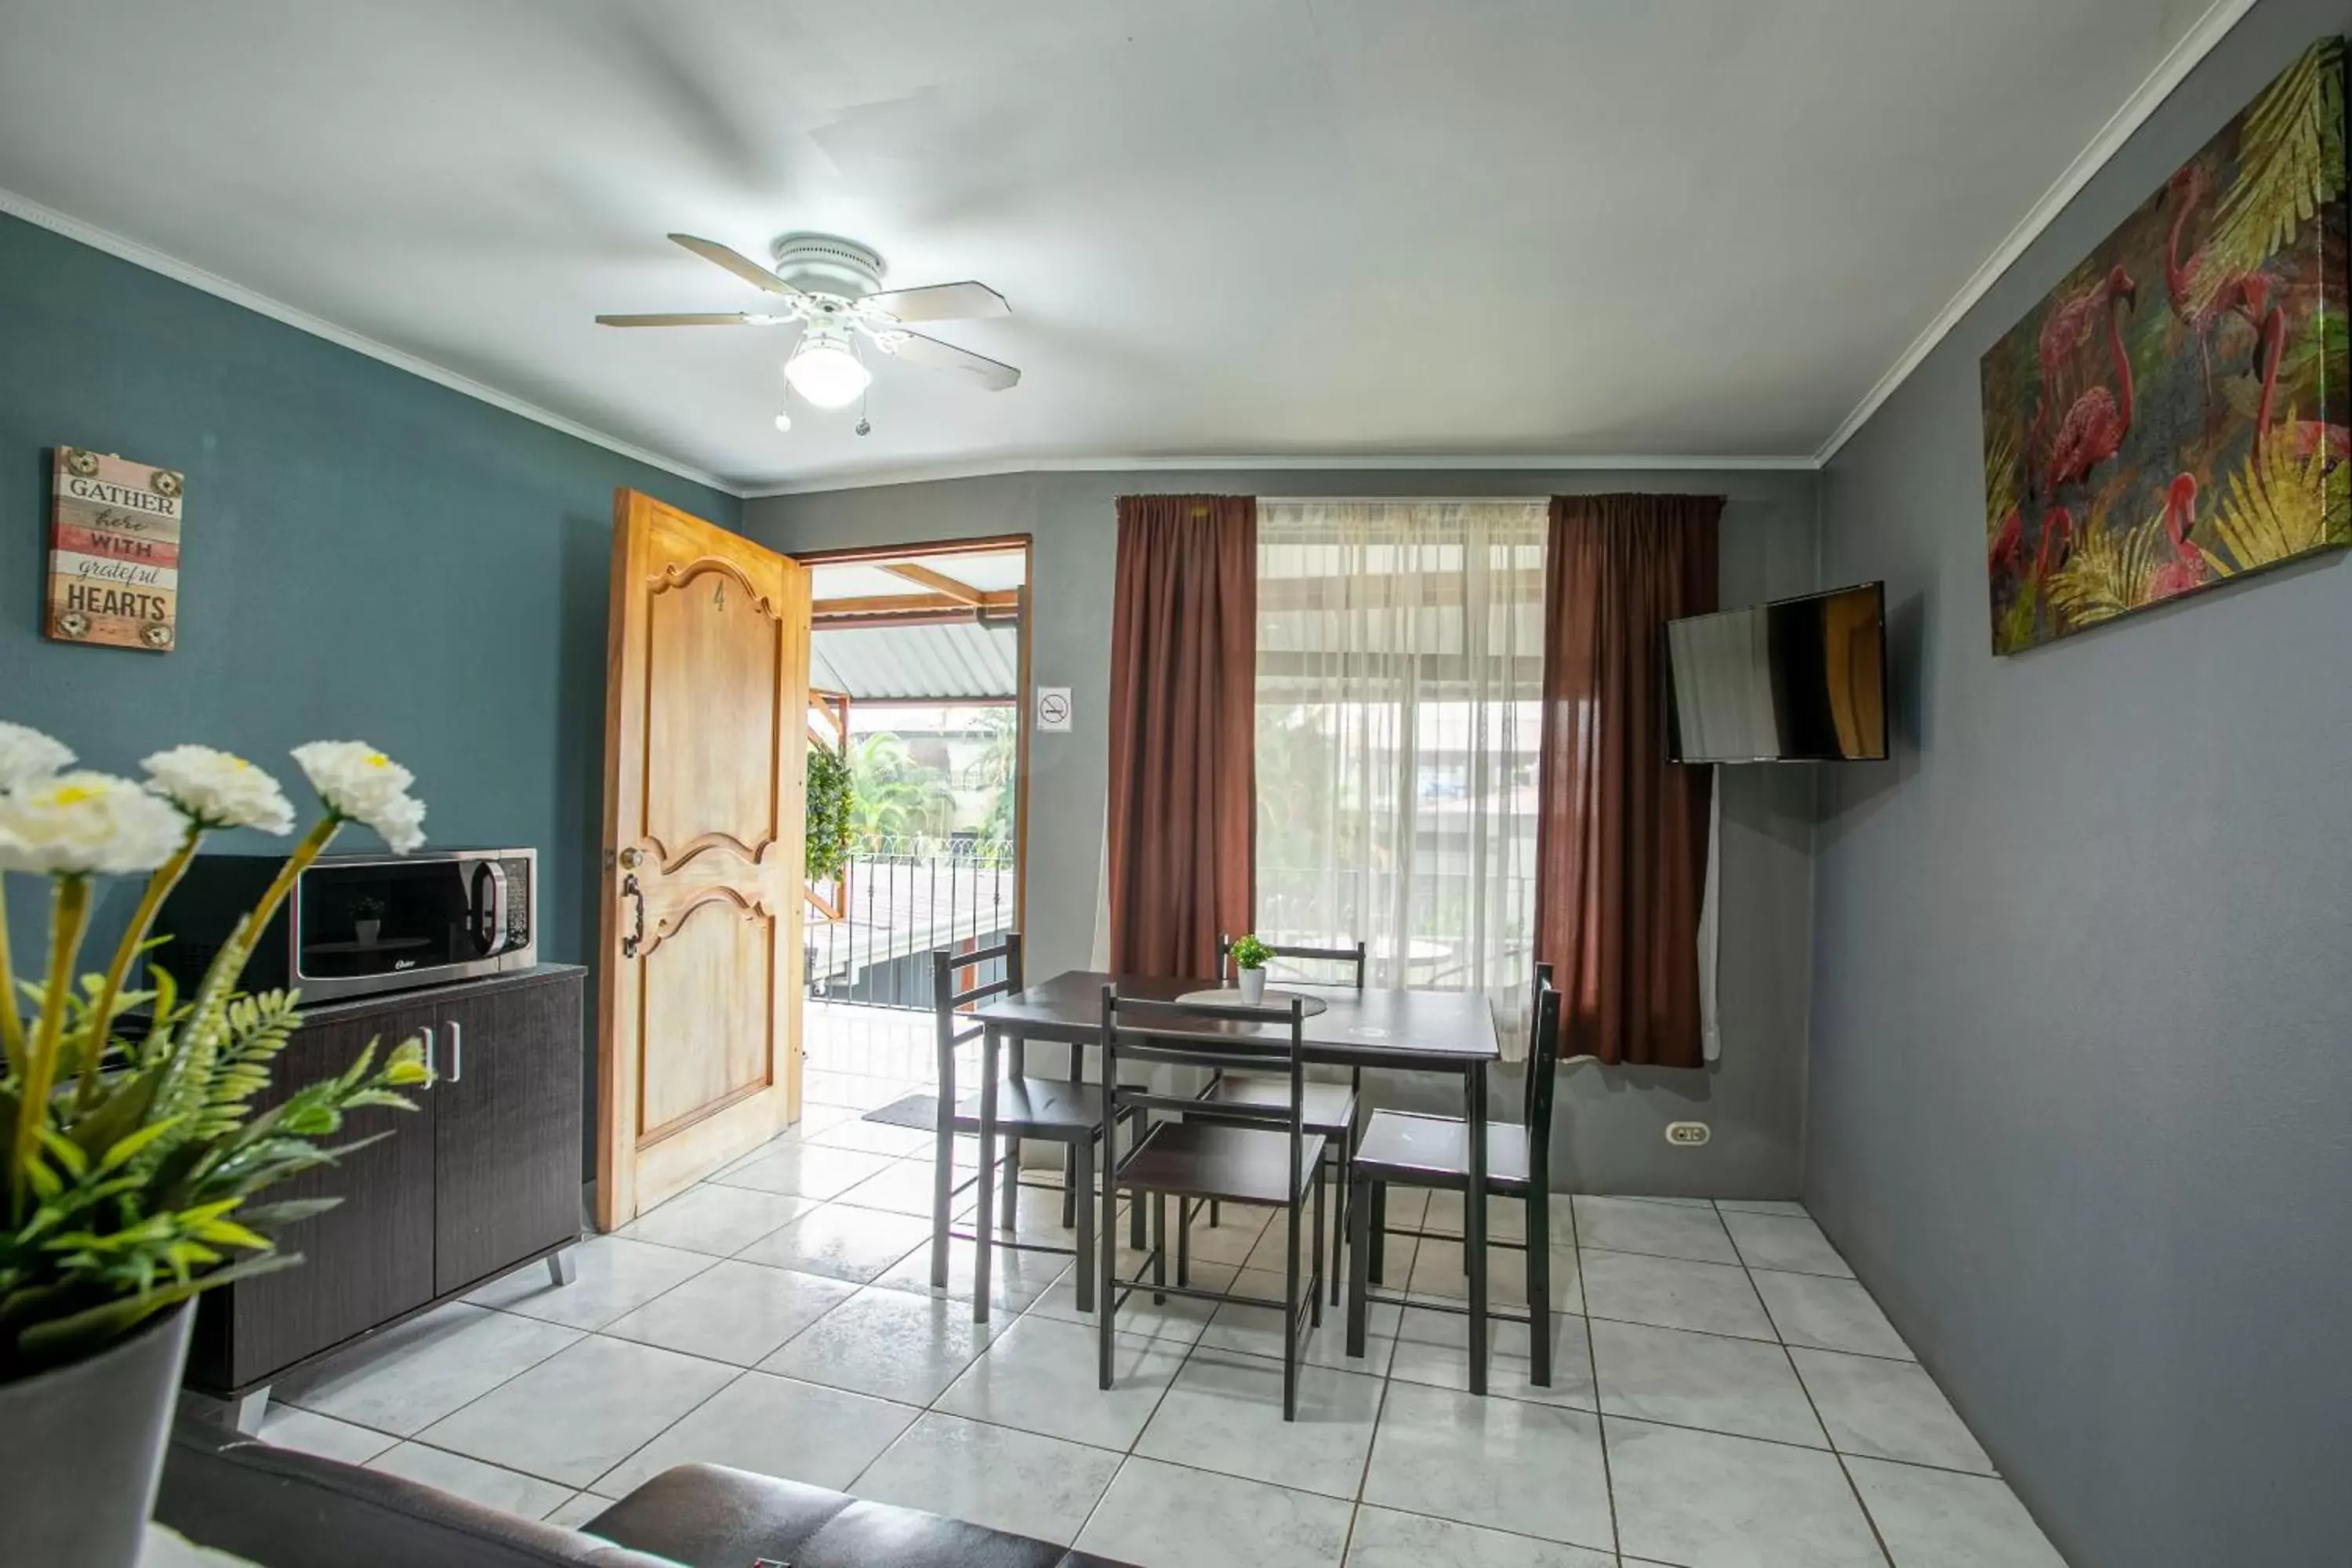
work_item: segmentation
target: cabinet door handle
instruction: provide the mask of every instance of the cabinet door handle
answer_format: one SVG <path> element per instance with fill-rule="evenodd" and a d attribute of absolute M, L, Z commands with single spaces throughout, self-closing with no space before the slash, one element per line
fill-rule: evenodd
<path fill-rule="evenodd" d="M 451 1019 L 446 1026 L 449 1034 L 451 1056 L 451 1070 L 448 1080 L 453 1084 L 462 1081 L 463 1059 L 462 1050 L 463 1043 L 462 1026 L 457 1020 Z"/>
<path fill-rule="evenodd" d="M 439 1079 L 436 1052 L 436 1048 L 435 1027 L 429 1024 L 420 1027 L 419 1033 L 423 1045 L 423 1058 L 428 1077 L 421 1088 L 428 1091 Z"/>

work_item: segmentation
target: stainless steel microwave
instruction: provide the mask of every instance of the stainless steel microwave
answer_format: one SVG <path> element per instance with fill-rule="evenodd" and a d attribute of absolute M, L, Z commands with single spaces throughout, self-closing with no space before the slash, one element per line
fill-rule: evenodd
<path fill-rule="evenodd" d="M 537 851 L 527 848 L 432 850 L 403 857 L 367 853 L 323 856 L 307 869 L 254 946 L 241 984 L 249 991 L 292 987 L 311 1002 L 426 986 L 529 967 L 537 963 Z M 165 905 L 156 929 L 172 938 L 151 960 L 192 985 L 283 864 L 281 856 L 198 855 Z"/>

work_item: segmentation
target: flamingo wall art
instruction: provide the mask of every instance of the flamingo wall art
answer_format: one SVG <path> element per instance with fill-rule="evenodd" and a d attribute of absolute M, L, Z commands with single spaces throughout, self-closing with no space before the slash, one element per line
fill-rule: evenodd
<path fill-rule="evenodd" d="M 1987 550 L 1993 651 L 2009 654 L 2315 552 L 2352 544 L 2352 396 L 2347 396 L 2346 44 L 2332 37 L 2315 44 L 2141 205 L 1983 357 Z"/>

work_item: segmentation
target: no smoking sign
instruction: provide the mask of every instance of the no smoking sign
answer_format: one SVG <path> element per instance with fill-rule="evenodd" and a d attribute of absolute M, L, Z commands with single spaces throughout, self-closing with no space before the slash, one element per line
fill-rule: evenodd
<path fill-rule="evenodd" d="M 1035 729 L 1040 732 L 1069 732 L 1071 729 L 1071 689 L 1064 687 L 1042 688 L 1035 689 Z"/>

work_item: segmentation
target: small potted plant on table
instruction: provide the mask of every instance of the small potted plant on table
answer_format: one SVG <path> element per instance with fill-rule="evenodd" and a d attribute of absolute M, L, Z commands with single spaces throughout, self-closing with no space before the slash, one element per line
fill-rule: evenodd
<path fill-rule="evenodd" d="M 361 946 L 372 946 L 377 942 L 385 908 L 383 900 L 371 896 L 363 896 L 353 900 L 352 908 L 355 940 Z"/>
<path fill-rule="evenodd" d="M 270 1064 L 300 1021 L 292 992 L 247 996 L 236 988 L 254 941 L 300 876 L 348 820 L 374 828 L 396 854 L 421 844 L 424 805 L 407 793 L 410 773 L 362 742 L 313 742 L 294 752 L 324 811 L 193 988 L 151 964 L 145 988 L 131 988 L 133 963 L 155 945 L 149 928 L 208 830 L 236 827 L 286 834 L 296 818 L 277 782 L 241 758 L 182 745 L 146 758 L 147 783 L 69 769 L 73 752 L 39 732 L 0 721 L 0 1521 L 8 1562 L 125 1568 L 138 1560 L 185 1352 L 194 1296 L 213 1286 L 299 1262 L 276 1246 L 278 1232 L 335 1201 L 254 1203 L 266 1186 L 346 1152 L 328 1145 L 352 1110 L 410 1105 L 396 1090 L 429 1081 L 418 1041 L 403 1042 L 378 1064 L 373 1044 L 351 1063 L 257 1112 L 252 1101 L 271 1084 Z M 100 879 L 146 874 L 144 890 L 103 974 L 75 976 Z M 20 984 L 8 952 L 5 897 L 18 878 L 46 880 L 50 914 L 44 965 Z"/>
<path fill-rule="evenodd" d="M 1265 980 L 1265 966 L 1272 955 L 1271 949 L 1254 935 L 1244 935 L 1233 944 L 1231 952 L 1244 1005 L 1255 1005 L 1262 1004 Z"/>

